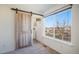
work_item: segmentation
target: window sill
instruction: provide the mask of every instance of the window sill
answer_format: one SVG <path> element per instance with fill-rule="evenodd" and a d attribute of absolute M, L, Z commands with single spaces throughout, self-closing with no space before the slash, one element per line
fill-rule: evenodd
<path fill-rule="evenodd" d="M 51 39 L 61 43 L 65 44 L 69 46 L 73 46 L 74 45 L 70 42 L 67 42 L 59 39 L 50 37 L 48 36 L 43 36 L 47 39 Z"/>

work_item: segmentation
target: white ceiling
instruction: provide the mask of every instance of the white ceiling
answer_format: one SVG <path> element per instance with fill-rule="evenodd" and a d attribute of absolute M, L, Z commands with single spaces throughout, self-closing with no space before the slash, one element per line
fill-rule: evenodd
<path fill-rule="evenodd" d="M 16 8 L 26 11 L 35 13 L 40 14 L 45 16 L 46 15 L 51 11 L 55 9 L 55 6 L 57 9 L 59 5 L 59 7 L 65 5 L 63 4 L 0 4 L 1 8 L 3 6 L 11 8 Z"/>
<path fill-rule="evenodd" d="M 27 11 L 31 11 L 35 13 L 42 14 L 42 15 L 48 10 L 51 8 L 55 7 L 57 5 L 53 4 L 16 4 L 12 5 L 9 5 L 13 8 L 16 8 Z"/>

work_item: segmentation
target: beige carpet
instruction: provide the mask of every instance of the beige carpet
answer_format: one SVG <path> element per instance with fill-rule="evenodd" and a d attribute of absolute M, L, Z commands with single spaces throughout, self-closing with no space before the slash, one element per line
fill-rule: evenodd
<path fill-rule="evenodd" d="M 14 51 L 12 51 L 5 54 L 57 54 L 59 53 L 54 50 L 49 49 L 49 48 L 44 46 L 40 43 L 36 41 L 33 42 L 35 43 L 31 46 L 19 49 L 17 49 Z"/>

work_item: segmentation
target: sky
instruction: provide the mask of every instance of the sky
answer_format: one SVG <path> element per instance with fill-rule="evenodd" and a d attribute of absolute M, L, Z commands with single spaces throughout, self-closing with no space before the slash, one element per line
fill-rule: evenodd
<path fill-rule="evenodd" d="M 56 27 L 57 22 L 56 24 L 57 20 L 59 22 L 59 26 L 63 26 L 62 25 L 64 22 L 65 21 L 70 27 L 72 18 L 71 15 L 72 17 L 71 9 L 69 9 L 64 11 L 63 11 L 53 15 L 49 16 L 45 18 L 44 19 L 43 23 L 45 27 Z"/>

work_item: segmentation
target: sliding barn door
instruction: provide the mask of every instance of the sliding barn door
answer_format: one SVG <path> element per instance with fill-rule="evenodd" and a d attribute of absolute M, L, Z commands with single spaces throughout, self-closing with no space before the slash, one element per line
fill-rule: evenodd
<path fill-rule="evenodd" d="M 16 14 L 16 48 L 20 48 L 25 47 L 31 45 L 31 39 L 32 41 L 31 36 L 31 13 L 27 13 L 18 11 Z"/>

